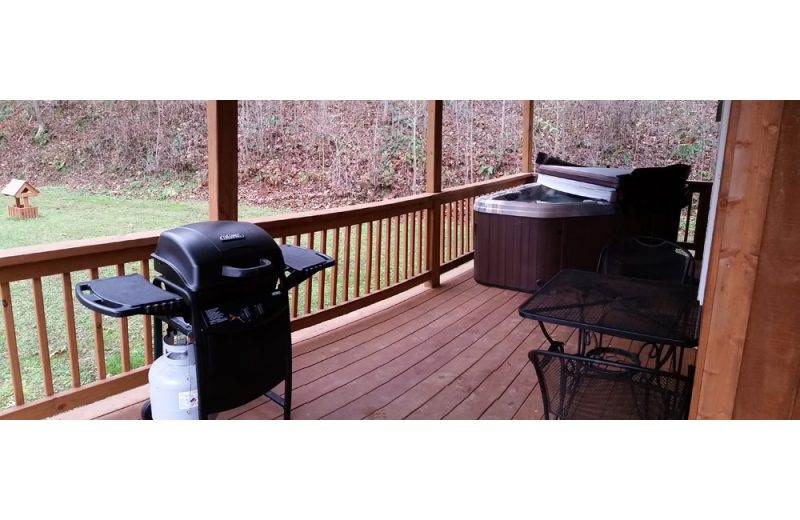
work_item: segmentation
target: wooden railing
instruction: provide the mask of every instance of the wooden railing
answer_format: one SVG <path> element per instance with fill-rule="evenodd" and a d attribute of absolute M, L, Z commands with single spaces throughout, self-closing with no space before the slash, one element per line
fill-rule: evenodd
<path fill-rule="evenodd" d="M 149 255 L 154 251 L 160 232 L 144 233 L 18 248 L 0 252 L 0 298 L 2 305 L 6 350 L 0 357 L 0 389 L 13 400 L 8 403 L 0 402 L 0 418 L 35 419 L 48 417 L 145 384 L 152 357 L 152 321 L 146 316 L 117 319 L 106 318 L 73 302 L 74 285 L 83 280 L 138 272 L 150 280 L 154 274 Z M 337 260 L 337 266 L 320 273 L 289 293 L 293 330 L 309 327 L 390 297 L 431 279 L 432 273 L 428 260 L 427 226 L 435 207 L 440 208 L 441 226 L 433 235 L 439 239 L 442 273 L 472 259 L 473 235 L 473 204 L 476 197 L 530 182 L 531 174 L 520 174 L 430 194 L 417 195 L 388 201 L 322 211 L 249 219 L 281 243 L 299 244 L 325 252 Z"/>
<path fill-rule="evenodd" d="M 712 181 L 688 181 L 689 187 L 692 194 L 692 203 L 682 210 L 678 233 L 677 242 L 695 253 L 695 259 L 701 260 L 703 257 L 710 207 L 712 187 Z"/>

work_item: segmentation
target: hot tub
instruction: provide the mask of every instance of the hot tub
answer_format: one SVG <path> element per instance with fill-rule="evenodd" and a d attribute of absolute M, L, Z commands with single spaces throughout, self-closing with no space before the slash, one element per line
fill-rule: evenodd
<path fill-rule="evenodd" d="M 556 190 L 537 183 L 525 185 L 478 198 L 475 204 L 475 212 L 515 216 L 530 218 L 542 218 L 546 219 L 619 214 L 619 207 L 614 203 L 574 195 Z"/>
<path fill-rule="evenodd" d="M 578 196 L 553 189 L 536 182 L 478 198 L 475 203 L 474 278 L 481 284 L 529 292 L 533 292 L 560 270 L 568 268 L 595 271 L 600 252 L 607 243 L 618 237 L 634 235 L 664 236 L 666 227 L 663 215 L 624 215 L 617 203 Z"/>

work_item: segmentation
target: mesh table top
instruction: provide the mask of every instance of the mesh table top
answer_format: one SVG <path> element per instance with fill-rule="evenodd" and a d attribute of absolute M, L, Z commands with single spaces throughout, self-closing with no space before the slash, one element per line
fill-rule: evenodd
<path fill-rule="evenodd" d="M 697 287 L 689 285 L 680 285 L 634 278 L 608 275 L 585 271 L 562 270 L 518 308 L 522 317 L 550 323 L 565 325 L 633 340 L 666 344 L 684 347 L 694 347 L 697 343 L 700 306 L 697 300 Z"/>

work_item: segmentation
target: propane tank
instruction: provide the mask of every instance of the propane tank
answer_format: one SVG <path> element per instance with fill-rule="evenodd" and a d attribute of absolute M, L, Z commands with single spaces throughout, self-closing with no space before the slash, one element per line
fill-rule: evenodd
<path fill-rule="evenodd" d="M 163 346 L 163 355 L 154 361 L 150 369 L 148 377 L 150 387 L 150 402 L 153 420 L 199 420 L 197 375 L 196 374 L 195 346 L 189 338 L 170 332 L 164 337 Z"/>

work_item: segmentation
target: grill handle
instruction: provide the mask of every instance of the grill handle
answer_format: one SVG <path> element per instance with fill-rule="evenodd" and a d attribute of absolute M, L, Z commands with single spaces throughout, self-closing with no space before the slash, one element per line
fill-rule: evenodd
<path fill-rule="evenodd" d="M 261 276 L 269 273 L 274 270 L 272 263 L 268 259 L 259 259 L 260 265 L 249 268 L 240 268 L 224 265 L 222 268 L 222 276 L 232 278 L 245 278 Z"/>

